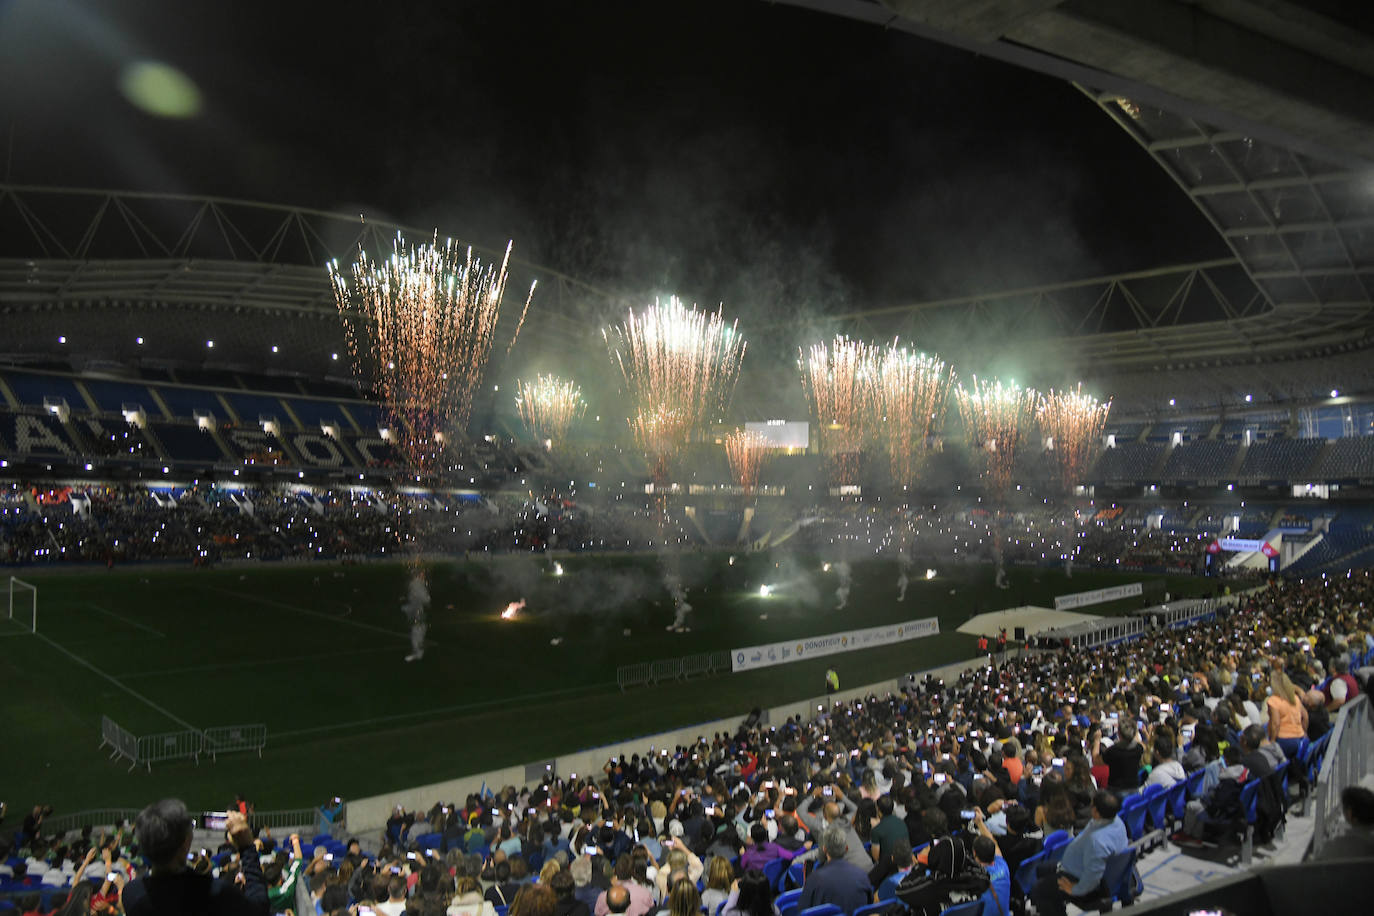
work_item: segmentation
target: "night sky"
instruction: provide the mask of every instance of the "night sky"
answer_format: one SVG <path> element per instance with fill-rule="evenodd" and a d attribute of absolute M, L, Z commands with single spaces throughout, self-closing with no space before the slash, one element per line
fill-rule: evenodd
<path fill-rule="evenodd" d="M 14 132 L 9 181 L 213 194 L 357 212 L 430 227 L 496 248 L 513 238 L 519 256 L 634 296 L 673 291 L 757 321 L 853 310 L 1199 260 L 1229 253 L 1184 195 L 1114 123 L 1071 85 L 914 38 L 808 11 L 747 0 L 676 3 L 298 2 L 148 0 L 0 0 L 0 129 Z M 157 118 L 136 108 L 119 90 L 123 69 L 141 60 L 161 61 L 184 71 L 202 95 L 199 113 L 184 119 Z"/>

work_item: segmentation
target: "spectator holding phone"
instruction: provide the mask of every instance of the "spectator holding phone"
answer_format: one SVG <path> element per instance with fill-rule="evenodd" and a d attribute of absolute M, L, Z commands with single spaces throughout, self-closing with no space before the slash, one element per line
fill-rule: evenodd
<path fill-rule="evenodd" d="M 241 889 L 226 881 L 195 873 L 186 866 L 193 836 L 193 822 L 184 804 L 178 799 L 165 799 L 147 806 L 138 816 L 135 829 L 140 849 L 149 866 L 148 872 L 123 888 L 122 901 L 124 911 L 131 916 L 177 916 L 194 913 L 264 916 L 269 912 L 268 896 L 252 834 L 245 816 L 236 811 L 230 813 L 226 822 L 226 836 L 238 853 L 243 884 Z"/>
<path fill-rule="evenodd" d="M 1092 758 L 1094 764 L 1108 767 L 1109 774 L 1107 789 L 1121 799 L 1139 792 L 1139 770 L 1144 749 L 1139 740 L 1136 723 L 1132 720 L 1121 721 L 1118 730 L 1118 739 L 1106 749 L 1102 749 L 1102 735 L 1100 727 L 1094 729 L 1092 736 Z"/>

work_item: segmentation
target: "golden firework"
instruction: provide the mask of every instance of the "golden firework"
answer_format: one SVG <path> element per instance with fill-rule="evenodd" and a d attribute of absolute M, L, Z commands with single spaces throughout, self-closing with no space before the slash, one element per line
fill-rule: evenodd
<path fill-rule="evenodd" d="M 833 483 L 840 484 L 853 483 L 858 469 L 858 459 L 866 434 L 868 386 L 876 368 L 876 347 L 838 334 L 829 344 L 817 344 L 799 355 L 799 366 L 806 395 L 820 431 L 820 447 L 830 466 Z"/>
<path fill-rule="evenodd" d="M 772 453 L 769 440 L 760 434 L 750 430 L 737 429 L 725 437 L 724 446 L 732 474 L 737 483 L 742 487 L 746 499 L 751 497 L 758 482 L 759 475 L 762 469 L 772 457 Z"/>
<path fill-rule="evenodd" d="M 661 483 L 670 459 L 710 417 L 721 415 L 731 399 L 746 346 L 734 323 L 726 325 L 720 312 L 705 313 L 674 297 L 636 312 L 630 311 L 624 323 L 602 333 L 624 379 L 635 410 L 628 421 L 637 443 L 651 463 L 656 480 Z"/>
<path fill-rule="evenodd" d="M 969 388 L 960 385 L 955 390 L 967 440 L 971 448 L 982 451 L 986 461 L 984 474 L 990 496 L 999 503 L 1011 481 L 1017 453 L 1024 439 L 1033 429 L 1038 394 L 1034 389 L 1018 387 L 1014 381 L 1004 384 L 999 379 L 981 380 L 975 375 Z"/>
<path fill-rule="evenodd" d="M 571 380 L 564 380 L 554 375 L 541 375 L 532 381 L 520 379 L 517 383 L 516 405 L 523 423 L 532 436 L 538 440 L 561 444 L 568 430 L 585 412 L 586 406 L 579 386 Z"/>
<path fill-rule="evenodd" d="M 510 244 L 499 266 L 484 265 L 469 248 L 462 249 L 451 241 L 409 244 L 398 234 L 390 257 L 376 263 L 361 248 L 347 275 L 335 261 L 327 265 L 356 371 L 370 381 L 391 424 L 397 449 L 415 473 L 432 472 L 445 431 L 465 426 L 492 347 L 507 282 Z M 518 335 L 535 288 L 532 284 L 516 329 Z"/>
<path fill-rule="evenodd" d="M 1069 490 L 1080 481 L 1091 460 L 1095 446 L 1104 429 L 1111 406 L 1111 400 L 1103 402 L 1088 394 L 1083 393 L 1081 381 L 1074 390 L 1058 391 L 1051 390 L 1041 398 L 1036 413 L 1042 431 L 1049 441 L 1052 458 L 1059 470 L 1062 484 L 1065 490 Z"/>
<path fill-rule="evenodd" d="M 890 468 L 894 484 L 906 486 L 915 483 L 923 469 L 933 436 L 942 424 L 955 373 L 937 356 L 911 352 L 894 341 L 875 358 L 876 371 L 870 374 L 870 387 L 874 413 L 881 419 L 880 430 L 889 454 Z"/>

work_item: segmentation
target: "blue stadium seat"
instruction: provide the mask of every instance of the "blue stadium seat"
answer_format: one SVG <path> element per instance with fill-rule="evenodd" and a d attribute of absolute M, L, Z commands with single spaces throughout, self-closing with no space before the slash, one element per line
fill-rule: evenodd
<path fill-rule="evenodd" d="M 1046 852 L 1043 850 L 1029 857 L 1022 862 L 1013 878 L 1014 885 L 1021 890 L 1022 895 L 1029 895 L 1037 880 L 1037 867 L 1046 857 Z"/>
<path fill-rule="evenodd" d="M 763 874 L 768 880 L 774 894 L 778 893 L 781 889 L 781 883 L 784 875 L 790 864 L 790 860 L 779 858 L 766 863 L 763 869 Z"/>
<path fill-rule="evenodd" d="M 797 888 L 792 890 L 786 891 L 778 895 L 774 903 L 777 911 L 782 916 L 789 916 L 789 912 L 795 916 L 798 902 L 802 892 L 802 888 Z"/>
<path fill-rule="evenodd" d="M 1133 842 L 1144 836 L 1145 832 L 1145 822 L 1148 811 L 1147 802 L 1143 795 L 1135 795 L 1125 799 L 1120 812 L 1120 817 L 1125 825 L 1129 839 Z"/>
<path fill-rule="evenodd" d="M 1159 785 L 1149 787 L 1158 791 L 1145 793 L 1149 822 L 1152 828 L 1158 830 L 1166 829 L 1169 825 L 1169 799 L 1174 787 L 1167 789 Z M 1181 781 L 1175 786 L 1182 786 L 1186 791 L 1186 782 Z"/>
<path fill-rule="evenodd" d="M 846 916 L 843 910 L 836 905 L 827 903 L 811 907 L 800 911 L 799 916 Z"/>
<path fill-rule="evenodd" d="M 896 913 L 905 912 L 907 908 L 900 900 L 894 898 L 865 905 L 853 911 L 852 916 L 872 916 L 890 910 Z"/>
<path fill-rule="evenodd" d="M 1143 890 L 1142 882 L 1134 870 L 1139 852 L 1135 847 L 1129 847 L 1124 851 L 1111 856 L 1107 860 L 1102 881 L 1107 893 L 1093 896 L 1080 905 L 1085 911 L 1095 909 L 1107 911 L 1113 902 L 1119 901 L 1125 906 L 1130 906 Z"/>
<path fill-rule="evenodd" d="M 1166 792 L 1166 809 L 1168 817 L 1175 823 L 1182 821 L 1186 808 L 1188 797 L 1189 779 L 1177 783 Z"/>
<path fill-rule="evenodd" d="M 1070 842 L 1072 838 L 1066 830 L 1058 830 L 1045 837 L 1042 848 L 1046 859 L 1051 862 L 1058 862 L 1062 857 L 1065 849 Z"/>

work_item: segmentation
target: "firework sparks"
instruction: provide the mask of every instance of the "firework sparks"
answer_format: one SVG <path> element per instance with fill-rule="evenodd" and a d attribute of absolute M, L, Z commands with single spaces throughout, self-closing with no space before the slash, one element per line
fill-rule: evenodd
<path fill-rule="evenodd" d="M 768 439 L 754 431 L 738 429 L 725 437 L 724 444 L 727 457 L 733 476 L 743 489 L 746 500 L 751 497 L 756 486 L 761 469 L 773 457 Z"/>
<path fill-rule="evenodd" d="M 635 440 L 653 465 L 655 477 L 660 483 L 666 474 L 667 462 L 711 416 L 719 416 L 731 399 L 746 346 L 734 323 L 726 325 L 720 312 L 704 313 L 674 297 L 663 303 L 659 302 L 636 313 L 631 310 L 624 324 L 602 333 L 625 380 L 635 410 L 629 421 Z"/>
<path fill-rule="evenodd" d="M 414 472 L 432 471 L 444 430 L 465 426 L 491 350 L 508 278 L 510 244 L 499 266 L 484 265 L 473 253 L 450 242 L 409 245 L 398 234 L 390 257 L 378 263 L 361 250 L 347 274 L 333 261 L 328 268 L 356 371 L 370 379 L 388 417 L 398 449 Z M 527 312 L 534 289 L 533 284 L 524 305 Z"/>
<path fill-rule="evenodd" d="M 501 612 L 500 617 L 505 620 L 511 620 L 515 618 L 519 611 L 523 610 L 526 605 L 526 600 L 523 598 L 517 602 L 510 602 L 505 609 Z"/>
<path fill-rule="evenodd" d="M 838 334 L 830 343 L 813 345 L 808 352 L 799 354 L 799 366 L 809 403 L 820 428 L 820 446 L 830 465 L 833 482 L 840 484 L 852 483 L 857 470 L 857 459 L 865 437 L 866 401 L 866 386 L 874 370 L 876 349 L 868 344 Z"/>
<path fill-rule="evenodd" d="M 586 406 L 580 387 L 570 380 L 563 380 L 556 376 L 540 374 L 534 381 L 522 380 L 517 382 L 516 405 L 523 423 L 532 436 L 538 440 L 561 444 L 568 430 L 585 412 Z"/>
<path fill-rule="evenodd" d="M 981 450 L 986 457 L 985 474 L 988 489 L 995 502 L 999 503 L 1012 479 L 1017 452 L 1024 438 L 1032 429 L 1038 396 L 1034 389 L 1017 387 L 1013 381 L 1006 384 L 996 379 L 989 381 L 973 376 L 971 386 L 966 388 L 961 385 L 955 389 L 966 438 L 971 448 Z"/>
<path fill-rule="evenodd" d="M 1075 389 L 1057 392 L 1052 390 L 1041 398 L 1036 412 L 1043 433 L 1048 437 L 1053 459 L 1060 471 L 1063 486 L 1067 491 L 1080 481 L 1092 457 L 1094 446 L 1102 433 L 1111 407 L 1111 401 L 1102 402 L 1083 392 L 1081 382 Z"/>
<path fill-rule="evenodd" d="M 895 484 L 908 485 L 916 482 L 924 466 L 932 436 L 942 423 L 954 374 L 939 357 L 913 353 L 893 341 L 875 360 L 876 370 L 870 377 L 874 410 L 882 419 L 881 429 L 889 454 L 891 474 Z"/>

